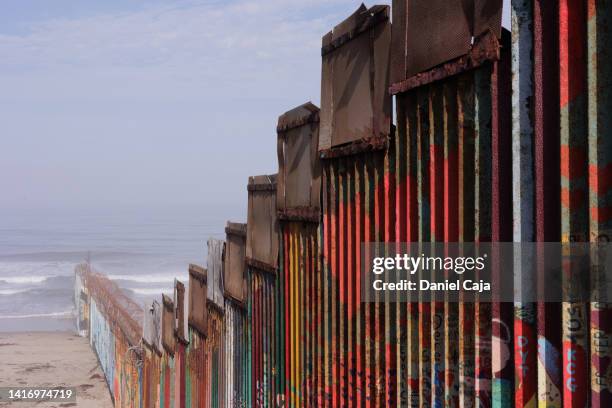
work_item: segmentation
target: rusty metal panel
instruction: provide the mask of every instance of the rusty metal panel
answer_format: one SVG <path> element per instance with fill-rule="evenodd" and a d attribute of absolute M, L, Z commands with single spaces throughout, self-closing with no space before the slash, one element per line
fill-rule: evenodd
<path fill-rule="evenodd" d="M 186 343 L 188 340 L 188 317 L 187 310 L 189 305 L 188 302 L 188 298 L 185 292 L 185 287 L 183 283 L 175 279 L 173 304 L 175 305 L 175 319 L 176 335 L 180 341 Z"/>
<path fill-rule="evenodd" d="M 246 238 L 247 224 L 241 224 L 228 222 L 225 230 L 226 234 L 226 244 L 224 266 L 224 285 L 225 295 L 242 304 L 245 300 L 246 292 L 246 284 L 245 277 L 246 265 L 245 261 L 246 249 Z"/>
<path fill-rule="evenodd" d="M 464 8 L 464 2 L 460 0 L 449 1 L 445 0 L 431 0 L 426 2 L 420 1 L 408 1 L 406 9 L 406 23 L 407 27 L 406 42 L 406 77 L 410 77 L 435 66 L 466 54 L 470 48 L 471 36 L 468 14 Z"/>
<path fill-rule="evenodd" d="M 189 325 L 193 326 L 199 333 L 205 337 L 207 333 L 208 310 L 207 305 L 207 270 L 194 264 L 189 264 L 189 304 L 188 319 Z"/>
<path fill-rule="evenodd" d="M 419 81 L 424 79 L 419 77 L 426 73 L 425 78 L 435 75 L 439 76 L 450 70 L 439 65 L 455 60 L 453 67 L 457 71 L 463 65 L 478 65 L 482 52 L 473 52 L 470 58 L 463 58 L 471 51 L 483 48 L 478 46 L 483 37 L 491 36 L 495 38 L 501 38 L 502 0 L 437 0 L 428 2 L 413 0 L 396 0 L 393 5 L 392 74 L 391 81 L 395 87 L 406 80 Z"/>
<path fill-rule="evenodd" d="M 324 150 L 351 142 L 389 136 L 390 131 L 391 101 L 387 91 L 390 52 L 391 29 L 388 6 L 374 6 L 367 10 L 362 4 L 356 12 L 323 37 L 322 46 L 323 64 L 322 75 L 321 108 L 324 113 L 321 118 L 319 150 Z"/>
<path fill-rule="evenodd" d="M 246 249 L 246 258 L 247 262 L 269 270 L 276 270 L 278 263 L 278 253 L 279 249 L 277 213 L 276 206 L 276 175 L 250 176 L 248 187 L 248 215 Z"/>
<path fill-rule="evenodd" d="M 162 349 L 161 342 L 161 305 L 155 300 L 146 305 L 144 318 L 143 333 L 143 339 L 152 349 L 158 353 L 161 353 Z"/>
<path fill-rule="evenodd" d="M 406 76 L 406 43 L 407 27 L 406 20 L 407 16 L 406 12 L 407 2 L 404 0 L 392 0 L 392 31 L 391 46 L 390 69 L 390 82 L 394 83 L 402 81 Z"/>
<path fill-rule="evenodd" d="M 161 321 L 161 339 L 162 345 L 167 353 L 174 356 L 176 342 L 175 335 L 175 307 L 173 301 L 166 295 L 162 293 L 162 305 L 163 305 Z"/>
<path fill-rule="evenodd" d="M 320 162 L 318 158 L 319 108 L 309 102 L 287 112 L 279 117 L 277 129 L 278 139 L 278 153 L 279 165 L 277 199 L 277 208 L 280 216 L 299 216 L 317 219 L 320 208 Z"/>
<path fill-rule="evenodd" d="M 224 261 L 225 241 L 209 238 L 207 242 L 208 251 L 207 252 L 207 277 L 208 281 L 207 292 L 208 300 L 212 301 L 218 308 L 223 309 L 224 305 L 224 289 L 223 280 L 224 270 L 223 272 Z"/>
<path fill-rule="evenodd" d="M 473 22 L 472 35 L 476 37 L 488 31 L 490 31 L 499 38 L 501 38 L 502 28 L 502 12 L 503 0 L 474 0 Z"/>

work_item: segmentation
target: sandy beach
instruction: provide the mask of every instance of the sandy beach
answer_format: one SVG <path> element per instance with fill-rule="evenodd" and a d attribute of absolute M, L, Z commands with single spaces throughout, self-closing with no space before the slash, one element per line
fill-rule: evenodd
<path fill-rule="evenodd" d="M 11 406 L 22 408 L 33 406 L 40 407 L 64 407 L 109 408 L 113 406 L 108 389 L 94 353 L 91 349 L 86 338 L 79 337 L 70 332 L 32 332 L 30 333 L 0 333 L 0 384 L 4 387 L 8 386 L 23 387 L 63 386 L 76 388 L 77 402 L 73 403 L 46 402 L 37 404 L 27 402 L 5 403 L 0 402 L 0 407 Z"/>

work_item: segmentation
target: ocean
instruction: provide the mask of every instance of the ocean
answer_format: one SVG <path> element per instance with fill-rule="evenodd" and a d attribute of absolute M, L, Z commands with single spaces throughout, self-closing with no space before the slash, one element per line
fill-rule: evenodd
<path fill-rule="evenodd" d="M 205 265 L 207 238 L 212 237 L 223 239 L 225 221 L 221 219 L 208 219 L 204 216 L 182 214 L 173 217 L 135 216 L 122 215 L 108 216 L 14 216 L 0 220 L 0 332 L 70 330 L 74 328 L 74 308 L 73 299 L 74 269 L 77 264 L 89 258 L 95 270 L 104 273 L 140 304 L 155 298 L 160 298 L 162 293 L 172 294 L 174 277 L 187 283 L 189 262 Z"/>

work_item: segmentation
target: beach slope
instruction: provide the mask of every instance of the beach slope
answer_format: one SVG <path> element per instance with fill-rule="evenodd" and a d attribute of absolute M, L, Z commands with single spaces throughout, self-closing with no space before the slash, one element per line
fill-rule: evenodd
<path fill-rule="evenodd" d="M 63 386 L 76 388 L 77 398 L 77 403 L 46 402 L 36 404 L 35 407 L 63 407 L 108 408 L 113 406 L 107 386 L 95 355 L 89 345 L 88 340 L 69 332 L 32 332 L 28 333 L 0 333 L 0 384 L 4 387 L 52 387 Z M 10 404 L 0 402 L 0 407 L 10 406 L 25 407 L 29 403 L 19 402 Z"/>

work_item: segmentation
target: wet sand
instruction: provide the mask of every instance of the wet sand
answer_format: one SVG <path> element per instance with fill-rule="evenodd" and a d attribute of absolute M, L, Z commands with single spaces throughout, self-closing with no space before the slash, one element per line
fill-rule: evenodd
<path fill-rule="evenodd" d="M 77 403 L 46 402 L 36 403 L 30 402 L 0 403 L 0 407 L 12 407 L 23 408 L 31 406 L 44 408 L 55 407 L 109 408 L 113 406 L 107 386 L 95 355 L 89 345 L 88 340 L 69 332 L 33 332 L 29 333 L 0 333 L 0 384 L 4 387 L 34 387 L 55 386 L 76 387 Z"/>

